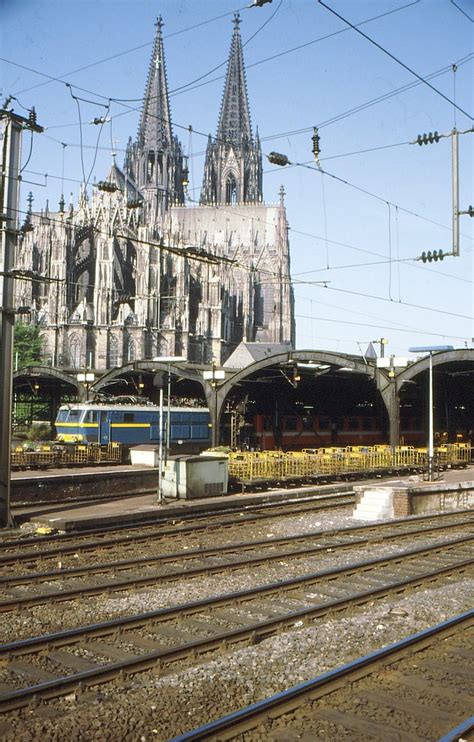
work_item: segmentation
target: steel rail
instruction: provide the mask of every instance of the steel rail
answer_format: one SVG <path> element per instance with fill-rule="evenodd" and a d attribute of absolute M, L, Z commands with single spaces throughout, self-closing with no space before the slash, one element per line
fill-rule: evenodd
<path fill-rule="evenodd" d="M 471 716 L 463 721 L 456 727 L 445 734 L 440 738 L 439 738 L 438 742 L 460 742 L 466 735 L 471 733 L 474 729 L 474 716 Z"/>
<path fill-rule="evenodd" d="M 133 568 L 179 561 L 189 561 L 197 558 L 215 556 L 242 551 L 247 553 L 260 547 L 267 548 L 311 541 L 322 539 L 321 530 L 283 537 L 277 537 L 244 542 L 236 542 L 210 548 L 198 548 L 152 556 L 138 557 L 131 559 L 33 573 L 29 572 L 21 575 L 10 575 L 0 578 L 0 588 L 9 586 L 63 579 L 70 577 L 79 577 L 92 574 L 104 574 L 110 572 L 124 571 Z M 335 543 L 331 542 L 288 552 L 281 552 L 264 557 L 265 561 L 285 557 L 310 555 L 320 552 L 334 551 L 342 549 L 358 548 L 375 542 L 380 543 L 444 531 L 467 528 L 474 525 L 474 513 L 472 521 L 466 520 L 451 523 L 387 534 L 382 534 L 376 538 L 359 538 Z M 235 561 L 215 566 L 224 569 L 259 563 L 259 557 L 254 561 L 252 557 L 248 559 Z M 202 566 L 200 571 L 185 571 L 175 573 L 182 576 L 211 573 L 211 567 Z M 159 577 L 166 579 L 166 574 Z"/>
<path fill-rule="evenodd" d="M 374 672 L 382 664 L 387 665 L 397 661 L 414 652 L 418 652 L 437 641 L 444 639 L 474 624 L 474 610 L 471 610 L 424 630 L 323 674 L 228 715 L 173 738 L 170 742 L 191 742 L 195 740 L 217 739 L 222 740 L 232 739 L 235 735 L 248 732 L 269 717 L 282 713 L 287 713 L 302 705 L 305 699 L 314 700 L 335 691 L 339 687 L 353 682 Z M 465 721 L 448 735 L 443 737 L 439 742 L 447 742 L 459 738 L 458 734 L 472 729 L 474 725 L 474 718 Z"/>
<path fill-rule="evenodd" d="M 415 587 L 438 579 L 449 574 L 462 572 L 474 563 L 474 557 L 417 575 L 293 612 L 219 634 L 173 647 L 152 651 L 147 654 L 50 680 L 8 692 L 0 695 L 0 711 L 7 711 L 25 706 L 33 700 L 48 699 L 68 694 L 74 688 L 86 688 L 153 668 L 163 669 L 166 664 L 215 651 L 221 651 L 244 642 L 257 643 L 275 634 L 280 630 L 292 628 L 301 620 L 311 620 L 335 611 L 339 611 Z M 79 636 L 113 634 L 125 627 L 142 625 L 153 613 L 139 616 L 113 620 L 105 624 L 100 624 L 41 637 L 11 643 L 0 646 L 0 655 L 6 655 L 7 659 L 33 651 L 38 652 L 46 646 L 63 646 L 77 642 Z M 178 610 L 174 607 L 154 612 L 155 619 L 167 620 Z M 177 608 L 182 612 L 186 610 L 194 614 L 207 601 L 199 601 Z M 206 603 L 221 604 L 230 600 L 235 606 L 235 598 L 239 593 L 214 598 Z"/>
<path fill-rule="evenodd" d="M 221 528 L 237 527 L 261 520 L 273 518 L 283 515 L 293 515 L 308 512 L 315 512 L 345 507 L 354 503 L 354 497 L 342 499 L 345 495 L 334 500 L 337 496 L 331 496 L 331 502 L 327 503 L 321 503 L 321 499 L 326 500 L 330 498 L 319 498 L 310 505 L 303 507 L 286 508 L 282 513 L 276 512 L 276 508 L 283 509 L 283 505 L 274 506 L 275 510 L 261 513 L 259 512 L 251 513 L 248 518 L 246 505 L 236 508 L 240 516 L 239 520 L 235 522 L 235 511 L 222 521 L 207 521 L 202 525 L 193 523 L 193 525 L 167 529 L 160 528 L 160 524 L 148 524 L 142 523 L 136 526 L 124 526 L 114 531 L 149 529 L 136 537 L 129 535 L 81 543 L 80 539 L 85 538 L 83 533 L 61 534 L 51 537 L 12 541 L 0 541 L 4 549 L 33 545 L 38 546 L 44 543 L 60 543 L 59 549 L 46 550 L 40 553 L 36 550 L 0 557 L 0 564 L 7 564 L 16 559 L 17 561 L 30 559 L 40 554 L 44 557 L 67 553 L 73 553 L 79 549 L 84 550 L 96 548 L 100 546 L 112 546 L 122 543 L 137 543 L 148 539 L 154 535 L 163 536 L 196 533 Z M 180 513 L 179 516 L 169 516 L 176 520 L 190 520 L 195 513 Z M 60 546 L 62 541 L 74 541 L 75 538 L 77 543 L 64 547 Z M 97 533 L 107 535 L 108 531 L 91 531 L 87 534 Z M 209 514 L 205 517 L 216 517 L 215 513 Z M 204 520 L 205 516 L 199 515 L 198 520 Z M 259 506 L 258 511 L 263 507 Z"/>
<path fill-rule="evenodd" d="M 0 566 L 19 563 L 23 561 L 29 561 L 41 558 L 53 558 L 75 553 L 79 550 L 84 552 L 106 547 L 110 548 L 122 544 L 137 544 L 148 541 L 154 535 L 161 537 L 166 537 L 184 535 L 206 531 L 231 528 L 236 528 L 249 523 L 242 518 L 237 521 L 233 520 L 223 523 L 212 523 L 196 527 L 192 525 L 163 530 L 149 531 L 136 538 L 128 536 L 117 537 L 112 539 L 91 541 L 84 543 L 74 543 L 69 546 L 41 551 L 36 550 L 8 555 L 0 557 Z M 471 519 L 473 515 L 473 510 L 454 510 L 448 513 L 431 514 L 394 519 L 381 523 L 371 523 L 362 525 L 350 526 L 346 528 L 321 531 L 321 535 L 334 535 L 343 531 L 347 533 L 402 526 L 408 523 L 416 523 L 431 520 L 437 520 L 459 516 L 466 516 L 466 519 Z M 313 512 L 327 509 L 325 506 L 321 508 L 309 508 Z M 333 507 L 342 507 L 348 503 L 339 503 Z M 285 515 L 294 515 L 292 511 L 286 511 Z M 44 542 L 35 541 L 36 544 Z M 270 517 L 276 517 L 275 513 Z"/>
<path fill-rule="evenodd" d="M 90 585 L 38 594 L 10 598 L 0 601 L 0 613 L 16 610 L 22 608 L 87 597 L 104 593 L 113 593 L 125 591 L 138 587 L 144 587 L 172 581 L 185 580 L 204 575 L 210 575 L 233 571 L 250 566 L 256 566 L 284 559 L 289 560 L 312 556 L 331 547 L 318 545 L 308 548 L 291 551 L 285 551 L 227 562 L 221 564 L 200 566 L 185 570 L 177 570 L 168 573 L 129 578 L 123 580 Z M 412 554 L 424 554 L 444 548 L 450 548 L 473 540 L 474 534 L 471 534 L 448 541 L 439 542 L 428 547 L 420 547 L 414 550 L 404 552 L 402 556 L 408 556 Z M 381 565 L 387 557 L 381 557 L 374 562 Z M 388 560 L 392 560 L 395 555 L 391 555 Z M 395 556 L 401 556 L 398 551 Z"/>

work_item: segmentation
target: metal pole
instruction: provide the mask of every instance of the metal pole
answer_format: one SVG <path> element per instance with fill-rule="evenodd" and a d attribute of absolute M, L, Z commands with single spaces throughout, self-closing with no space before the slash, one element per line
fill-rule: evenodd
<path fill-rule="evenodd" d="M 459 256 L 459 179 L 458 177 L 459 167 L 458 132 L 455 127 L 452 132 L 452 252 L 453 256 Z"/>
<path fill-rule="evenodd" d="M 162 469 L 163 465 L 163 388 L 161 385 L 159 392 L 159 455 L 158 490 L 158 500 L 159 504 L 163 504 L 163 498 L 162 479 L 163 473 Z"/>
<path fill-rule="evenodd" d="M 429 357 L 429 429 L 428 454 L 428 477 L 429 481 L 433 481 L 433 469 L 434 447 L 433 415 L 433 372 L 432 353 L 430 350 Z"/>
<path fill-rule="evenodd" d="M 168 373 L 167 396 L 167 421 L 166 436 L 166 440 L 165 461 L 167 462 L 169 454 L 170 446 L 170 429 L 171 415 L 170 417 L 171 409 L 171 376 L 170 365 L 168 365 Z"/>
<path fill-rule="evenodd" d="M 3 112 L 0 118 L 1 174 L 0 202 L 1 232 L 0 257 L 0 299 L 0 465 L 0 527 L 11 527 L 13 523 L 10 508 L 11 415 L 12 411 L 13 345 L 14 319 L 13 298 L 13 279 L 9 274 L 13 267 L 13 258 L 18 218 L 19 194 L 19 184 L 18 175 L 19 171 L 22 125 L 15 117 L 7 112 Z"/>

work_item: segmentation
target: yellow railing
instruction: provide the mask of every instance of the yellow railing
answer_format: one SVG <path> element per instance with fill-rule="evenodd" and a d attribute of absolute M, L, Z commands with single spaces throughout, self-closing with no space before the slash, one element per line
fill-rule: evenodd
<path fill-rule="evenodd" d="M 87 444 L 71 444 L 59 445 L 52 443 L 50 444 L 40 444 L 28 449 L 18 445 L 11 453 L 11 468 L 16 469 L 59 467 L 113 463 L 123 461 L 123 446 L 119 443 L 111 443 L 103 445 L 97 443 Z"/>
<path fill-rule="evenodd" d="M 376 446 L 356 446 L 309 449 L 297 452 L 280 452 L 276 451 L 256 452 L 229 452 L 229 474 L 242 481 L 269 480 L 310 477 L 317 475 L 334 475 L 360 473 L 385 469 L 410 467 L 419 468 L 426 467 L 428 462 L 427 449 L 401 445 L 393 450 L 384 444 Z M 470 445 L 465 443 L 444 445 L 435 450 L 435 463 L 442 466 L 461 465 L 470 462 L 471 452 Z"/>

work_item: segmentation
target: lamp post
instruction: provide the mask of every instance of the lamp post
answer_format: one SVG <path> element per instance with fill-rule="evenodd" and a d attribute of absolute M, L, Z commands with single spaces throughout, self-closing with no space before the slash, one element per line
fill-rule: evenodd
<path fill-rule="evenodd" d="M 167 421 L 166 434 L 165 459 L 167 462 L 170 442 L 170 419 L 171 415 L 170 404 L 171 382 L 171 364 L 179 362 L 184 362 L 188 359 L 183 356 L 163 356 L 153 358 L 154 362 L 167 364 L 167 372 L 168 376 L 167 383 L 167 391 L 168 395 L 167 404 Z M 158 484 L 158 501 L 160 505 L 164 503 L 162 482 L 163 478 L 163 410 L 164 406 L 163 393 L 163 379 L 161 379 L 157 385 L 159 386 L 159 450 L 158 455 L 159 461 Z"/>
<path fill-rule="evenodd" d="M 428 480 L 433 481 L 434 444 L 434 416 L 433 393 L 433 366 L 432 362 L 433 352 L 448 351 L 454 350 L 454 347 L 450 345 L 442 346 L 417 346 L 408 348 L 410 352 L 421 353 L 429 353 L 429 383 L 428 406 L 429 417 L 428 446 Z"/>
<path fill-rule="evenodd" d="M 207 371 L 203 371 L 203 379 L 209 381 L 214 391 L 214 406 L 212 424 L 212 431 L 213 446 L 218 446 L 218 411 L 217 407 L 218 387 L 218 381 L 221 381 L 225 379 L 225 370 L 217 368 L 214 363 L 211 370 Z"/>

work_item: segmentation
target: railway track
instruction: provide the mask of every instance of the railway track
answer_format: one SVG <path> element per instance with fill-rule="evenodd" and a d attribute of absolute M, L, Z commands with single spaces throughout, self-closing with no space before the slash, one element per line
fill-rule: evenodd
<path fill-rule="evenodd" d="M 152 548 L 155 556 L 158 552 L 165 553 L 171 541 L 173 550 L 180 549 L 191 549 L 193 545 L 193 537 L 197 538 L 197 545 L 202 536 L 208 533 L 214 542 L 228 544 L 231 530 L 238 536 L 241 529 L 250 525 L 249 520 L 236 520 L 234 515 L 232 520 L 228 518 L 208 521 L 191 525 L 178 525 L 174 527 L 157 527 L 127 531 L 124 535 L 110 537 L 102 532 L 94 539 L 68 537 L 55 537 L 44 539 L 30 539 L 26 542 L 10 542 L 4 545 L 0 559 L 0 567 L 5 575 L 13 570 L 23 567 L 30 574 L 35 570 L 48 571 L 48 563 L 52 561 L 61 563 L 61 570 L 79 566 L 78 559 L 86 559 L 89 565 L 95 551 L 98 558 L 111 563 L 120 559 L 120 555 L 130 557 L 141 556 L 140 550 L 144 544 L 148 554 Z M 324 530 L 310 534 L 314 537 L 319 536 L 324 539 L 339 538 L 341 532 L 345 538 L 359 533 L 367 539 L 376 538 L 383 532 L 403 533 L 411 529 L 415 532 L 422 527 L 429 529 L 433 526 L 452 523 L 456 525 L 471 522 L 474 518 L 472 511 L 454 511 L 449 513 L 426 515 L 392 520 L 384 523 L 359 525 L 338 529 Z M 313 514 L 326 509 L 325 503 L 320 503 L 306 511 Z M 302 510 L 293 511 L 284 511 L 285 516 L 300 515 Z M 347 507 L 347 502 L 339 502 L 338 507 Z M 271 517 L 281 517 L 279 512 Z M 270 538 L 266 537 L 264 542 L 270 542 Z M 245 512 L 238 515 L 243 517 Z"/>
<path fill-rule="evenodd" d="M 320 496 L 282 503 L 263 503 L 248 505 L 241 503 L 236 507 L 228 508 L 223 512 L 180 512 L 179 516 L 171 515 L 172 523 L 183 523 L 192 520 L 192 526 L 179 526 L 169 529 L 170 514 L 158 515 L 157 521 L 147 525 L 143 523 L 133 524 L 124 523 L 119 527 L 102 527 L 79 532 L 16 539 L 4 538 L 0 541 L 4 555 L 11 553 L 20 556 L 23 551 L 26 559 L 34 556 L 35 551 L 41 550 L 45 558 L 49 552 L 42 547 L 53 544 L 57 547 L 50 552 L 53 558 L 60 553 L 64 554 L 95 547 L 100 544 L 109 547 L 139 539 L 146 540 L 154 536 L 197 533 L 219 528 L 233 528 L 240 525 L 245 526 L 283 516 L 295 516 L 320 510 L 336 509 L 353 505 L 356 499 L 353 492 L 339 495 Z M 125 530 L 126 534 L 114 536 L 113 534 L 123 534 Z M 93 535 L 95 540 L 90 540 Z"/>
<path fill-rule="evenodd" d="M 312 734 L 329 739 L 350 739 L 355 742 L 376 739 L 392 742 L 402 739 L 407 742 L 419 742 L 442 738 L 441 742 L 451 742 L 469 738 L 474 729 L 474 701 L 469 692 L 469 682 L 472 678 L 472 659 L 474 652 L 474 611 L 468 611 L 345 665 L 175 738 L 170 742 L 191 742 L 195 740 L 270 739 L 290 740 L 309 739 Z"/>
<path fill-rule="evenodd" d="M 363 528 L 347 533 L 348 529 L 328 534 L 320 531 L 313 533 L 230 544 L 208 548 L 190 549 L 184 551 L 91 565 L 40 572 L 28 571 L 22 575 L 13 574 L 0 578 L 0 612 L 17 610 L 27 607 L 73 600 L 106 593 L 110 595 L 171 582 L 187 581 L 193 578 L 218 574 L 226 574 L 240 570 L 269 565 L 275 562 L 299 560 L 347 549 L 360 549 L 374 543 L 374 530 L 370 527 L 368 535 L 364 537 Z M 376 538 L 378 544 L 424 538 L 434 538 L 454 531 L 453 542 L 461 543 L 471 539 L 474 522 L 474 515 L 449 522 L 415 528 L 409 522 L 404 528 L 397 528 L 391 532 L 383 524 Z"/>
<path fill-rule="evenodd" d="M 461 539 L 340 567 L 258 587 L 133 616 L 0 645 L 1 668 L 0 673 L 0 710 L 5 711 L 25 706 L 33 700 L 53 698 L 150 669 L 164 674 L 184 662 L 188 664 L 226 650 L 257 643 L 280 632 L 300 627 L 332 612 L 363 606 L 377 599 L 420 586 L 426 586 L 453 575 L 459 576 L 473 570 L 472 538 Z"/>

